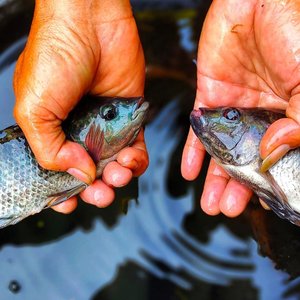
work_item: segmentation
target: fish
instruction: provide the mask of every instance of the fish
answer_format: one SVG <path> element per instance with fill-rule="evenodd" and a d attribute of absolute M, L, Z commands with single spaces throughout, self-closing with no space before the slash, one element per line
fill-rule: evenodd
<path fill-rule="evenodd" d="M 207 108 L 201 107 L 192 111 L 190 115 L 190 124 L 195 134 L 199 139 L 207 151 L 215 160 L 230 176 L 253 190 L 259 198 L 263 200 L 278 216 L 289 221 L 294 224 L 300 226 L 300 147 L 290 151 L 266 172 L 261 171 L 262 158 L 260 158 L 259 149 L 261 139 L 269 126 L 278 119 L 285 117 L 283 111 L 274 111 L 261 108 L 243 108 L 229 107 Z"/>
<path fill-rule="evenodd" d="M 39 165 L 21 129 L 17 124 L 0 131 L 0 228 L 15 224 L 29 216 L 38 213 L 44 209 L 58 204 L 83 191 L 88 185 L 65 172 L 51 171 L 43 168 Z M 148 111 L 149 103 L 145 101 L 143 97 L 124 98 L 120 97 L 101 97 L 86 95 L 63 122 L 62 127 L 68 139 L 78 143 L 86 149 L 96 164 L 96 174 L 97 178 L 101 177 L 104 167 L 111 161 L 115 160 L 120 150 L 133 143 L 144 123 Z"/>

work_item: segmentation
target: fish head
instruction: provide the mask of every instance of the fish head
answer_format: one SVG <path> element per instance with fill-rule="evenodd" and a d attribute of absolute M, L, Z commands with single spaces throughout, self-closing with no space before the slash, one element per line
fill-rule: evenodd
<path fill-rule="evenodd" d="M 243 165 L 248 164 L 259 157 L 259 143 L 264 133 L 273 120 L 282 116 L 281 114 L 260 109 L 235 108 L 231 107 L 221 107 L 217 108 L 200 108 L 192 111 L 190 117 L 190 122 L 194 132 L 200 140 L 210 155 L 223 165 Z"/>
<path fill-rule="evenodd" d="M 126 146 L 132 143 L 136 137 L 145 119 L 149 104 L 141 96 L 136 98 L 115 98 L 103 104 L 99 109 L 99 113 L 93 124 L 99 127 L 99 129 L 103 134 L 104 142 L 103 140 L 102 158 L 110 157 L 113 153 L 119 151 Z"/>
<path fill-rule="evenodd" d="M 111 157 L 133 142 L 140 130 L 147 114 L 149 103 L 144 101 L 143 97 L 126 98 L 118 97 L 113 97 L 109 98 L 88 96 L 88 99 L 82 99 L 80 104 L 76 108 L 71 117 L 68 126 L 69 137 L 73 140 L 83 145 L 87 150 L 96 163 L 100 161 Z"/>

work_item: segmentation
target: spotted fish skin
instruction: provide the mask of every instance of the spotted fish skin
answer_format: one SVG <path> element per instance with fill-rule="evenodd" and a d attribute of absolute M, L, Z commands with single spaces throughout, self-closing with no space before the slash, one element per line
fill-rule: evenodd
<path fill-rule="evenodd" d="M 251 188 L 260 198 L 264 200 L 275 213 L 280 217 L 286 219 L 299 226 L 300 224 L 300 149 L 298 148 L 290 151 L 280 160 L 266 172 L 261 172 L 261 165 L 262 161 L 259 154 L 260 141 L 269 126 L 274 122 L 284 116 L 283 112 L 273 111 L 269 111 L 264 109 L 221 107 L 217 108 L 200 108 L 192 112 L 190 118 L 191 125 L 196 135 L 200 140 L 209 154 L 214 158 L 216 162 L 226 170 L 228 174 L 240 182 Z"/>
<path fill-rule="evenodd" d="M 52 203 L 59 203 L 84 190 L 87 185 L 65 172 L 59 172 L 46 170 L 39 166 L 20 127 L 15 125 L 0 131 L 0 228 L 17 223 L 25 217 L 39 212 Z M 97 167 L 97 177 L 101 176 L 103 169 L 108 162 L 114 160 L 119 151 L 133 142 L 143 123 L 149 105 L 141 97 L 135 98 L 106 98 L 90 96 L 81 100 L 82 104 L 78 106 L 63 125 L 65 131 L 68 138 L 83 145 L 90 154 L 94 154 Z M 87 135 L 91 136 L 87 145 Z M 93 131 L 92 127 L 98 129 Z M 100 139 L 96 135 L 101 135 Z M 104 114 L 108 112 L 109 116 Z"/>

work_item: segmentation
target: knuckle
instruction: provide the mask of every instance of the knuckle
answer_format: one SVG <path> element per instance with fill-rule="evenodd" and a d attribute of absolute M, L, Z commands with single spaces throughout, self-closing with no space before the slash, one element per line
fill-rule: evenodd
<path fill-rule="evenodd" d="M 38 162 L 39 165 L 43 168 L 48 170 L 59 171 L 60 171 L 58 167 L 56 166 L 55 161 L 56 160 L 52 160 L 48 158 L 46 159 L 43 154 L 42 158 L 41 156 L 37 156 L 36 158 Z"/>
<path fill-rule="evenodd" d="M 41 167 L 45 169 L 52 169 L 52 164 L 51 162 L 47 160 L 39 159 L 38 162 Z"/>

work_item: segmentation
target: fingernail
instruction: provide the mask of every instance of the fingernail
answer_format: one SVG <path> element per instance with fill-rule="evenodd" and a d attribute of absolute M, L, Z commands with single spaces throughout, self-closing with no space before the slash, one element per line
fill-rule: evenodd
<path fill-rule="evenodd" d="M 281 159 L 291 148 L 288 144 L 282 144 L 273 150 L 263 161 L 261 165 L 260 170 L 261 172 L 265 172 L 269 169 Z"/>
<path fill-rule="evenodd" d="M 69 168 L 67 171 L 69 174 L 82 181 L 88 184 L 88 185 L 92 184 L 93 180 L 92 180 L 91 176 L 80 170 L 75 168 Z"/>
<path fill-rule="evenodd" d="M 134 170 L 138 169 L 139 165 L 139 164 L 134 158 L 133 160 L 127 161 L 121 163 L 122 166 L 128 168 L 132 170 Z"/>
<path fill-rule="evenodd" d="M 259 198 L 260 203 L 265 210 L 270 210 L 270 207 L 265 203 L 267 202 L 263 202 L 265 201 Z"/>

